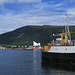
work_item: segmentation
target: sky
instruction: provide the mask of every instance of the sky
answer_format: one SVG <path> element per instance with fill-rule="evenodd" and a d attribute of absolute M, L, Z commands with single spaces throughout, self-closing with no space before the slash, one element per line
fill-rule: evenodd
<path fill-rule="evenodd" d="M 44 25 L 51 25 L 56 26 L 56 25 L 60 26 L 64 25 L 64 22 L 65 16 L 63 15 L 68 14 L 69 18 L 69 25 L 75 25 L 75 0 L 0 0 L 0 34 L 15 30 L 16 29 L 24 26 L 31 25 L 41 25 L 39 26 Z"/>

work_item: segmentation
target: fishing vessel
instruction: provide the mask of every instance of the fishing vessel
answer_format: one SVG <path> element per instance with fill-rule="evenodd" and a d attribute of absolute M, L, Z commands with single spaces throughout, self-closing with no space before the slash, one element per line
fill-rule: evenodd
<path fill-rule="evenodd" d="M 42 62 L 56 63 L 63 63 L 61 62 L 68 63 L 75 63 L 75 48 L 74 44 L 75 44 L 71 39 L 71 32 L 69 30 L 68 20 L 68 16 L 66 14 L 66 22 L 67 24 L 65 26 L 65 32 L 64 33 L 60 33 L 56 35 L 54 33 L 53 36 L 57 36 L 61 38 L 56 38 L 55 42 L 54 40 L 50 43 L 51 44 L 44 47 L 45 51 L 46 52 L 42 52 Z"/>

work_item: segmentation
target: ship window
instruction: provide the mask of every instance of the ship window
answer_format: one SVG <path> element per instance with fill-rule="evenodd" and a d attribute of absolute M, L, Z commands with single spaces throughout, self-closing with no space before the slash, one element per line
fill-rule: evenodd
<path fill-rule="evenodd" d="M 65 36 L 63 36 L 63 39 L 65 39 Z"/>

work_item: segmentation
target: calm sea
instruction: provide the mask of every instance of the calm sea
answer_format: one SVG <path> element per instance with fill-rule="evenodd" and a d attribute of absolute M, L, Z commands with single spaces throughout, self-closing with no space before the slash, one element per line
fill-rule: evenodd
<path fill-rule="evenodd" d="M 44 63 L 43 65 L 42 63 L 41 56 L 42 50 L 0 50 L 0 75 L 75 75 L 75 65 L 55 65 L 51 64 L 49 65 Z"/>

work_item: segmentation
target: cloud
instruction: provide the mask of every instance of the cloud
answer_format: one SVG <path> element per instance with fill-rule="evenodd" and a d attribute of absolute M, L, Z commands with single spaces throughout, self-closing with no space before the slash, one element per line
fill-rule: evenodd
<path fill-rule="evenodd" d="M 16 1 L 14 0 L 0 0 L 0 4 L 7 3 L 12 3 Z"/>
<path fill-rule="evenodd" d="M 0 27 L 2 27 L 2 28 L 0 28 L 0 29 L 2 29 L 0 33 L 4 33 L 6 31 L 6 32 L 11 31 L 20 27 L 22 27 L 22 26 L 26 26 L 26 25 L 63 25 L 63 16 L 60 15 L 59 18 L 58 15 L 47 15 L 46 17 L 45 15 L 41 15 L 41 14 L 35 15 L 34 13 L 32 16 L 31 14 L 25 14 L 24 12 L 23 14 L 13 15 L 14 14 L 9 13 L 5 15 L 0 15 Z M 61 20 L 59 21 L 59 20 Z M 5 29 L 5 30 L 4 29 Z M 4 30 L 4 31 L 3 31 Z"/>
<path fill-rule="evenodd" d="M 55 25 L 53 26 L 57 25 L 60 26 L 58 25 L 62 26 L 60 25 L 64 26 L 64 15 L 46 15 L 46 13 L 43 15 L 39 14 L 35 15 L 35 14 L 30 15 L 32 14 L 27 14 L 23 13 L 23 14 L 14 15 L 10 13 L 2 16 L 0 16 L 0 30 L 1 28 L 0 33 L 2 33 L 14 30 L 15 29 L 28 25 Z M 75 17 L 71 16 L 70 15 L 70 20 L 69 24 L 71 25 L 75 24 L 75 22 L 73 18 Z"/>
<path fill-rule="evenodd" d="M 67 12 L 69 14 L 74 14 L 75 16 L 75 6 L 74 8 L 68 9 Z"/>
<path fill-rule="evenodd" d="M 35 2 L 41 2 L 41 0 L 18 0 L 18 2 L 22 2 L 23 4 L 23 2 L 28 3 L 33 2 L 37 3 Z"/>
<path fill-rule="evenodd" d="M 7 3 L 17 3 L 15 2 L 24 3 L 34 3 L 41 2 L 41 0 L 0 0 L 0 4 Z"/>
<path fill-rule="evenodd" d="M 69 24 L 74 25 L 75 25 L 75 7 L 71 8 L 72 9 L 68 8 L 66 12 L 68 15 L 69 13 L 69 22 L 70 20 Z"/>
<path fill-rule="evenodd" d="M 70 3 L 71 2 L 75 2 L 75 0 L 64 0 L 64 2 Z"/>
<path fill-rule="evenodd" d="M 0 30 L 1 28 L 0 33 L 2 33 L 6 32 L 11 31 L 17 28 L 28 25 L 64 25 L 64 15 L 61 15 L 66 13 L 68 14 L 73 14 L 68 16 L 70 16 L 70 20 L 69 24 L 72 25 L 74 25 L 75 23 L 75 17 L 74 15 L 75 11 L 74 7 L 70 6 L 69 7 L 68 9 L 68 3 L 66 6 L 66 3 L 62 2 L 57 3 L 53 2 L 47 3 L 49 2 L 44 3 L 46 2 L 41 2 L 41 0 L 0 0 L 0 4 L 1 2 L 3 3 L 7 3 L 2 5 L 1 4 L 2 8 L 0 6 Z M 63 14 L 62 12 L 63 10 Z"/>
<path fill-rule="evenodd" d="M 58 7 L 62 5 L 63 5 L 63 3 L 59 3 L 59 4 L 54 5 L 54 7 Z"/>

